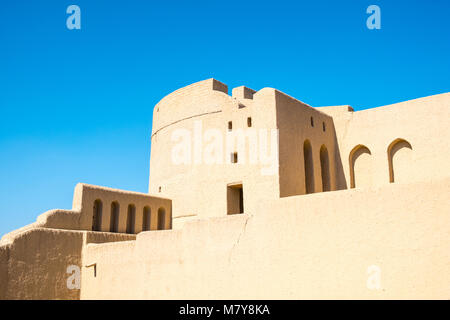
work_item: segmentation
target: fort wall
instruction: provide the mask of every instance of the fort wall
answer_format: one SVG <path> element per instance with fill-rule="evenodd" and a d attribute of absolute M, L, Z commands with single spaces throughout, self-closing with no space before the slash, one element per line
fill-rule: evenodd
<path fill-rule="evenodd" d="M 76 186 L 71 210 L 54 209 L 40 215 L 36 222 L 3 236 L 0 242 L 0 299 L 210 299 L 285 299 L 367 298 L 394 299 L 449 298 L 450 270 L 449 200 L 450 182 L 450 131 L 447 126 L 450 115 L 450 93 L 443 94 L 357 112 L 348 106 L 314 108 L 273 88 L 264 88 L 258 91 L 243 87 L 233 88 L 231 97 L 225 84 L 210 78 L 178 90 L 162 99 L 155 108 L 150 166 L 149 194 L 140 193 L 82 184 Z M 204 157 L 209 143 L 218 137 L 231 137 L 243 130 L 247 132 L 277 131 L 275 170 L 270 174 L 262 174 L 268 164 L 247 162 L 254 153 L 248 144 L 227 149 L 225 140 L 220 150 L 222 157 L 218 163 L 206 163 Z M 174 163 L 173 147 L 181 133 L 188 135 L 190 160 L 185 163 Z M 66 286 L 68 265 L 81 267 L 81 290 L 69 290 Z M 373 291 L 367 288 L 367 269 L 373 265 L 382 271 L 382 289 Z"/>
<path fill-rule="evenodd" d="M 67 279 L 69 276 L 66 272 L 66 268 L 71 265 L 81 266 L 81 253 L 83 234 L 79 231 L 68 231 L 40 228 L 33 228 L 19 234 L 14 239 L 9 245 L 4 245 L 0 247 L 7 248 L 9 255 L 2 262 L 6 267 L 8 280 L 3 293 L 2 299 L 79 299 L 79 290 L 69 290 L 67 287 Z"/>
<path fill-rule="evenodd" d="M 0 243 L 0 299 L 79 299 L 81 290 L 68 287 L 67 281 L 71 275 L 67 268 L 71 266 L 79 267 L 80 273 L 83 266 L 82 261 L 82 249 L 89 243 L 115 242 L 136 239 L 135 235 L 100 232 L 78 231 L 44 228 L 29 228 L 19 232 Z"/>
<path fill-rule="evenodd" d="M 183 107 L 191 110 L 205 110 L 211 105 L 218 106 L 217 112 L 204 114 L 194 117 L 180 119 L 152 134 L 152 151 L 150 166 L 149 193 L 172 199 L 173 219 L 180 220 L 187 216 L 196 216 L 201 217 L 220 216 L 227 213 L 227 185 L 241 185 L 244 191 L 243 199 L 245 210 L 250 210 L 258 200 L 258 195 L 262 193 L 274 198 L 278 198 L 278 160 L 275 160 L 273 173 L 266 175 L 261 174 L 262 169 L 272 166 L 259 162 L 251 164 L 248 135 L 245 150 L 240 150 L 237 145 L 239 138 L 235 137 L 236 145 L 231 152 L 227 148 L 226 138 L 242 131 L 249 135 L 254 134 L 260 139 L 259 130 L 263 129 L 269 141 L 272 128 L 276 132 L 275 99 L 275 89 L 266 88 L 256 92 L 243 86 L 234 92 L 234 98 L 222 92 L 216 93 L 208 86 L 214 97 L 210 96 L 206 100 L 201 97 L 196 99 L 196 91 L 189 86 L 182 92 L 192 94 L 192 104 L 188 101 Z M 187 162 L 175 163 L 174 158 L 174 151 L 182 143 L 187 144 L 190 157 Z M 218 151 L 219 156 L 208 164 L 205 155 L 210 155 L 208 147 L 217 135 L 221 141 L 221 147 Z M 237 164 L 230 161 L 232 152 L 236 152 Z M 272 145 L 267 141 L 269 148 L 276 148 L 276 143 Z M 186 134 L 189 141 L 183 140 Z M 277 156 L 276 149 L 272 152 Z M 172 108 L 171 104 L 165 108 Z M 254 145 L 259 146 L 259 141 Z"/>
<path fill-rule="evenodd" d="M 129 233 L 136 234 L 144 230 L 147 224 L 147 230 L 166 229 L 171 228 L 172 203 L 170 199 L 152 196 L 152 195 L 84 184 L 78 184 L 75 190 L 75 194 L 74 199 L 78 199 L 73 208 L 80 208 L 81 213 L 80 223 L 81 229 L 86 230 L 112 232 Z"/>
<path fill-rule="evenodd" d="M 341 113 L 334 114 L 333 119 L 343 167 L 348 188 L 356 187 L 379 186 L 393 182 L 402 183 L 432 180 L 450 176 L 449 158 L 450 152 L 450 132 L 448 128 L 448 119 L 450 119 L 450 94 L 446 93 L 381 107 L 354 112 L 343 109 Z M 327 108 L 320 108 L 323 112 L 327 112 Z"/>
<path fill-rule="evenodd" d="M 0 245 L 0 299 L 5 299 L 6 297 L 8 285 L 8 272 L 9 250 L 9 246 L 5 245 Z"/>
<path fill-rule="evenodd" d="M 209 218 L 186 222 L 183 229 L 140 233 L 135 242 L 88 245 L 83 254 L 86 263 L 96 263 L 98 267 L 96 276 L 89 270 L 83 269 L 81 299 L 271 299 L 275 298 L 298 299 L 344 299 L 357 297 L 363 299 L 450 299 L 448 288 L 450 281 L 450 237 L 448 230 L 450 219 L 448 215 L 450 184 L 449 178 L 440 181 L 408 184 L 392 184 L 367 190 L 355 189 L 288 197 L 273 201 L 261 201 L 258 213 Z M 371 265 L 381 269 L 381 288 L 373 291 L 367 287 L 368 269 Z"/>
<path fill-rule="evenodd" d="M 75 186 L 73 210 L 63 210 L 59 209 L 51 210 L 39 216 L 36 222 L 4 235 L 0 242 L 0 299 L 79 299 L 79 290 L 70 289 L 66 286 L 69 275 L 66 268 L 72 265 L 82 268 L 82 260 L 81 256 L 83 247 L 89 243 L 96 243 L 115 242 L 136 239 L 136 234 L 144 230 L 171 229 L 171 201 L 163 198 L 132 192 L 82 184 Z M 117 204 L 116 221 L 115 231 L 110 230 L 113 203 Z M 129 208 L 133 208 L 133 216 L 131 220 Z"/>
<path fill-rule="evenodd" d="M 335 190 L 339 187 L 336 180 L 339 160 L 335 155 L 338 151 L 332 117 L 312 107 L 281 92 L 277 91 L 276 102 L 277 127 L 279 128 L 280 141 L 279 150 L 279 171 L 280 197 Z"/>
<path fill-rule="evenodd" d="M 171 93 L 162 99 L 154 108 L 153 117 L 152 136 L 156 135 L 160 130 L 174 123 L 187 119 L 207 114 L 217 113 L 221 111 L 221 103 L 229 101 L 228 90 L 226 85 L 214 79 L 208 79 L 200 81 L 179 89 Z"/>
<path fill-rule="evenodd" d="M 226 86 L 212 78 L 178 90 L 161 100 L 155 109 L 154 124 L 157 129 L 152 136 L 152 154 L 150 168 L 149 191 L 173 200 L 174 218 L 220 216 L 228 212 L 227 186 L 231 184 L 242 185 L 245 211 L 252 213 L 259 198 L 274 198 L 359 187 L 378 186 L 394 182 L 404 182 L 427 180 L 442 177 L 442 168 L 448 168 L 449 146 L 446 142 L 450 134 L 446 127 L 450 112 L 450 94 L 437 95 L 373 109 L 355 112 L 350 106 L 339 106 L 314 108 L 275 89 L 265 88 L 257 91 L 244 87 L 234 88 L 232 97 L 228 96 Z M 205 163 L 201 154 L 199 159 L 195 158 L 196 129 L 201 132 L 219 128 L 226 137 L 227 125 L 233 125 L 227 131 L 248 130 L 249 118 L 255 129 L 277 129 L 279 135 L 278 172 L 271 176 L 262 176 L 260 165 L 224 164 L 217 165 Z M 189 132 L 191 141 L 189 151 L 192 156 L 187 164 L 175 164 L 173 158 L 174 147 L 178 143 L 176 133 Z M 186 108 L 192 117 L 176 110 Z M 170 116 L 163 113 L 163 109 L 173 111 Z M 171 124 L 161 127 L 160 121 Z M 438 140 L 431 148 L 430 141 Z M 196 137 L 205 144 L 206 139 Z M 242 152 L 235 156 L 242 159 Z M 248 156 L 248 147 L 244 157 Z M 209 109 L 214 104 L 215 109 Z"/>

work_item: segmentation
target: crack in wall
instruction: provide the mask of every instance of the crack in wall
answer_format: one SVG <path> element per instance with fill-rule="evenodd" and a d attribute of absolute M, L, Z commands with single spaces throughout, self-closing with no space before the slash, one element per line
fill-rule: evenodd
<path fill-rule="evenodd" d="M 235 248 L 239 243 L 243 234 L 245 233 L 247 226 L 248 222 L 252 217 L 250 214 L 246 219 L 246 220 L 242 229 L 237 239 L 233 245 L 230 251 L 228 262 L 229 262 L 230 264 L 233 253 L 233 252 Z"/>
<path fill-rule="evenodd" d="M 161 127 L 154 132 L 151 136 L 151 138 L 155 135 L 160 131 L 172 125 L 180 122 L 186 120 L 190 119 L 207 115 L 211 114 L 220 113 L 223 111 L 221 110 L 216 110 L 218 111 L 213 111 L 204 113 L 191 116 L 181 119 L 175 121 L 166 125 Z"/>

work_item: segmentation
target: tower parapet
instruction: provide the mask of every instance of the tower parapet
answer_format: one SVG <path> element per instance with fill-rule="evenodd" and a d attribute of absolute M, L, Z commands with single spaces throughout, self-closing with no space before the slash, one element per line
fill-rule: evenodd
<path fill-rule="evenodd" d="M 166 96 L 155 105 L 153 116 L 152 137 L 160 130 L 179 121 L 203 115 L 222 111 L 221 102 L 229 101 L 231 98 L 228 94 L 228 86 L 212 78 L 206 80 L 200 81 L 177 90 Z M 216 103 L 211 103 L 213 101 Z"/>

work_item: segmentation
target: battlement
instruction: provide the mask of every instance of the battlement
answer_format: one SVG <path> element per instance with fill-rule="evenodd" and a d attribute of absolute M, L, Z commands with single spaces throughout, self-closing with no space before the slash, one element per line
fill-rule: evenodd
<path fill-rule="evenodd" d="M 237 87 L 232 90 L 232 97 L 238 99 L 253 99 L 253 94 L 255 94 L 257 92 L 254 90 L 244 86 L 239 86 L 241 87 Z"/>
<path fill-rule="evenodd" d="M 167 95 L 157 103 L 154 109 L 153 116 L 152 137 L 156 135 L 161 130 L 182 121 L 216 114 L 228 110 L 238 109 L 250 105 L 267 106 L 284 105 L 285 102 L 296 104 L 296 107 L 303 107 L 320 113 L 320 111 L 276 89 L 265 87 L 258 91 L 252 89 L 244 86 L 240 86 L 233 89 L 231 97 L 228 94 L 228 86 L 217 80 L 211 78 L 206 80 L 200 81 L 179 89 Z"/>
<path fill-rule="evenodd" d="M 171 228 L 171 200 L 142 193 L 121 190 L 85 184 L 78 184 L 75 189 L 73 208 L 80 210 L 80 229 L 85 230 L 126 233 L 131 234 L 136 234 L 143 231 L 167 229 Z"/>
<path fill-rule="evenodd" d="M 4 235 L 1 240 L 2 243 L 11 243 L 17 235 L 31 229 L 38 228 L 45 228 L 69 230 L 99 231 L 104 232 L 136 234 L 143 231 L 170 229 L 172 224 L 172 200 L 147 194 L 79 183 L 75 188 L 73 202 L 73 206 L 71 210 L 56 209 L 50 210 L 38 216 L 36 222 Z"/>
<path fill-rule="evenodd" d="M 351 106 L 347 105 L 344 105 L 340 106 L 332 106 L 316 107 L 315 109 L 324 113 L 332 117 L 336 117 L 348 114 L 354 112 L 354 110 Z"/>
<path fill-rule="evenodd" d="M 164 230 L 172 228 L 172 204 L 171 200 L 142 193 L 121 190 L 79 183 L 75 188 L 72 210 L 54 209 L 41 214 L 35 222 L 5 235 L 0 239 L 0 299 L 11 299 L 15 298 L 28 299 L 80 299 L 80 290 L 70 290 L 66 285 L 68 266 L 82 267 L 82 249 L 89 244 L 136 240 L 136 234 L 145 231 Z M 26 281 L 30 277 L 34 281 Z M 22 290 L 16 290 L 18 285 Z M 35 283 L 42 284 L 37 287 Z M 48 263 L 50 258 L 53 263 Z"/>

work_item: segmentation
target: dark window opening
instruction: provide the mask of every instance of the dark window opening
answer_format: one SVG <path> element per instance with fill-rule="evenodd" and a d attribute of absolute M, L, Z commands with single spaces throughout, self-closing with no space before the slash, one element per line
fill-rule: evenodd
<path fill-rule="evenodd" d="M 151 211 L 149 207 L 147 205 L 143 210 L 143 216 L 142 227 L 142 231 L 148 231 L 150 230 L 151 222 Z"/>
<path fill-rule="evenodd" d="M 313 117 L 310 118 L 311 126 L 314 127 L 314 122 Z"/>
<path fill-rule="evenodd" d="M 227 187 L 227 214 L 231 215 L 232 214 L 237 214 L 244 213 L 243 191 L 243 187 L 241 183 L 237 185 L 231 185 Z"/>
<path fill-rule="evenodd" d="M 228 131 L 231 131 L 232 129 L 232 121 L 229 121 L 228 124 Z"/>
<path fill-rule="evenodd" d="M 119 226 L 119 205 L 115 200 L 111 205 L 110 227 L 110 232 L 118 232 Z"/>
<path fill-rule="evenodd" d="M 313 163 L 312 148 L 311 144 L 309 140 L 305 140 L 303 149 L 304 159 L 305 182 L 305 188 L 306 194 L 313 193 L 314 191 L 314 172 Z"/>
<path fill-rule="evenodd" d="M 322 191 L 324 192 L 329 191 L 331 190 L 330 181 L 330 173 L 329 160 L 328 151 L 324 144 L 323 146 L 322 144 L 320 151 L 321 175 L 322 179 Z"/>
<path fill-rule="evenodd" d="M 95 200 L 93 207 L 93 216 L 92 227 L 92 231 L 101 231 L 102 210 L 102 204 L 101 200 L 97 199 L 98 200 Z"/>
<path fill-rule="evenodd" d="M 158 211 L 158 230 L 164 230 L 165 228 L 166 218 L 165 209 L 163 208 L 159 208 Z"/>
<path fill-rule="evenodd" d="M 252 119 L 253 118 L 249 117 L 247 119 L 247 125 L 248 127 L 252 127 Z"/>
<path fill-rule="evenodd" d="M 231 163 L 237 163 L 238 161 L 238 153 L 236 152 L 232 153 L 231 154 Z"/>
<path fill-rule="evenodd" d="M 323 122 L 323 127 L 322 125 L 323 128 L 324 133 L 326 131 L 326 127 L 325 122 Z"/>
<path fill-rule="evenodd" d="M 126 233 L 133 234 L 135 233 L 135 206 L 131 204 L 128 207 L 127 220 L 127 224 Z"/>

